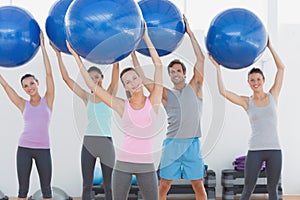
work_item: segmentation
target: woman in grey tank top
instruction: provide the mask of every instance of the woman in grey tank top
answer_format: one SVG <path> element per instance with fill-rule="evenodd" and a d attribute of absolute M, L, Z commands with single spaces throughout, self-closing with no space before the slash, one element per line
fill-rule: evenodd
<path fill-rule="evenodd" d="M 267 179 L 269 198 L 271 200 L 277 200 L 278 198 L 277 189 L 280 177 L 282 165 L 282 159 L 281 148 L 279 142 L 277 130 L 277 101 L 282 87 L 284 72 L 284 65 L 277 53 L 274 49 L 269 40 L 267 46 L 276 64 L 277 70 L 274 83 L 270 90 L 266 93 L 263 89 L 265 78 L 262 71 L 257 68 L 253 68 L 248 74 L 248 83 L 253 92 L 253 94 L 249 97 L 238 95 L 226 89 L 223 84 L 220 66 L 210 54 L 209 58 L 216 67 L 218 86 L 220 94 L 233 103 L 244 108 L 248 115 L 252 130 L 246 162 L 245 173 L 245 179 L 243 191 L 240 199 L 246 200 L 250 199 L 251 194 L 255 187 L 257 179 L 259 175 L 261 166 L 263 161 L 266 161 Z"/>

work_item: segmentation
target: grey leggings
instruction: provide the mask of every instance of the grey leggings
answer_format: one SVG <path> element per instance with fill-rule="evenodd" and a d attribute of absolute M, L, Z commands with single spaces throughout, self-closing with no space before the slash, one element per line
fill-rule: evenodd
<path fill-rule="evenodd" d="M 41 189 L 43 196 L 43 198 L 52 198 L 51 185 L 52 168 L 51 157 L 50 149 L 34 149 L 30 148 L 18 147 L 17 154 L 17 170 L 19 185 L 19 189 L 18 198 L 26 198 L 29 188 L 30 179 L 30 175 L 32 167 L 33 159 L 35 160 L 36 165 L 39 176 Z"/>
<path fill-rule="evenodd" d="M 269 195 L 269 200 L 278 200 L 278 194 L 277 190 L 282 168 L 282 155 L 281 150 L 260 150 L 258 151 L 248 151 L 246 160 L 245 177 L 245 181 L 243 190 L 240 200 L 249 200 L 252 193 L 255 187 L 257 179 L 259 175 L 261 166 L 263 161 L 266 161 L 267 182 L 267 186 Z"/>
<path fill-rule="evenodd" d="M 155 171 L 154 164 L 148 164 L 130 163 L 119 161 L 116 162 L 116 167 L 113 172 L 113 200 L 127 200 L 129 191 L 131 186 L 132 177 L 133 173 L 136 177 L 137 183 L 142 194 L 144 200 L 158 200 L 158 185 L 157 174 Z"/>
<path fill-rule="evenodd" d="M 91 193 L 92 195 L 92 190 L 94 174 L 94 169 L 97 156 L 100 158 L 101 170 L 102 170 L 103 184 L 105 195 L 105 200 L 111 200 L 112 198 L 111 180 L 113 167 L 114 166 L 115 158 L 114 146 L 110 137 L 90 136 L 85 136 L 82 148 L 81 155 L 81 165 L 83 181 L 83 185 L 82 200 L 91 200 L 92 198 Z"/>

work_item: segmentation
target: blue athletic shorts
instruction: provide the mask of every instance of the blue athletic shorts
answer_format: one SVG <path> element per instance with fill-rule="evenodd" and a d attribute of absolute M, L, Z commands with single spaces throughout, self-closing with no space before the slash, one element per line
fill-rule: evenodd
<path fill-rule="evenodd" d="M 162 156 L 160 166 L 160 177 L 169 180 L 173 180 L 182 178 L 188 180 L 198 180 L 204 178 L 204 166 L 201 154 L 201 144 L 199 138 L 183 139 L 178 139 L 168 138 L 164 140 Z"/>

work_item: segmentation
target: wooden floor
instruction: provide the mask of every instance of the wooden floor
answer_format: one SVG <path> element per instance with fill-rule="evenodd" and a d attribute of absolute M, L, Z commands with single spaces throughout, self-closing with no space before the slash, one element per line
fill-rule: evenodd
<path fill-rule="evenodd" d="M 295 196 L 285 195 L 284 197 L 283 195 L 283 200 L 300 200 L 300 194 L 299 196 Z M 251 200 L 266 200 L 268 199 L 267 196 L 265 197 L 259 197 L 251 198 Z M 184 199 L 182 198 L 178 199 L 180 198 L 178 198 L 168 198 L 168 200 L 174 199 L 175 200 L 175 199 L 178 200 L 195 200 L 190 198 L 189 199 L 185 198 Z M 81 200 L 81 198 L 79 197 L 74 197 L 73 200 Z M 9 200 L 16 200 L 18 199 L 14 197 L 10 197 Z M 216 200 L 222 200 L 222 198 L 221 197 L 217 197 Z M 237 197 L 236 199 L 238 199 Z"/>

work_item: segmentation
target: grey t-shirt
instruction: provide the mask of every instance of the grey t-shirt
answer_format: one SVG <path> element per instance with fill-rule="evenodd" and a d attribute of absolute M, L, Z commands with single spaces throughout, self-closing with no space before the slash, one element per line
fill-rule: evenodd
<path fill-rule="evenodd" d="M 173 89 L 168 89 L 168 98 L 165 107 L 166 112 L 168 117 L 167 138 L 193 138 L 202 136 L 200 123 L 201 123 L 203 100 L 197 96 L 190 84 L 187 84 L 184 89 L 180 91 Z"/>

